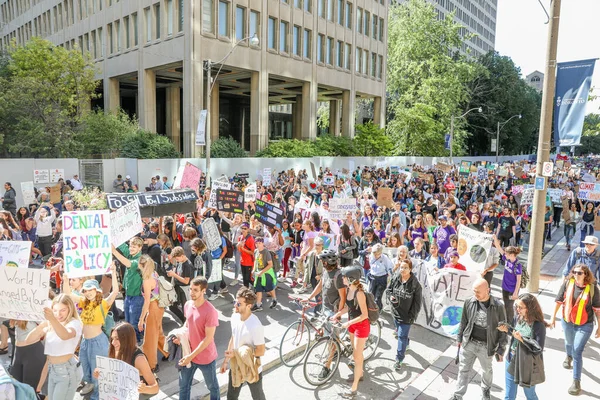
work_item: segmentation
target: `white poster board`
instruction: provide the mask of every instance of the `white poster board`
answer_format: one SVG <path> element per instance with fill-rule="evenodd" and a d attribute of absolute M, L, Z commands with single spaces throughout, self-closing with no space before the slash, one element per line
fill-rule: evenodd
<path fill-rule="evenodd" d="M 222 280 L 222 260 L 218 259 L 213 259 L 212 261 L 212 265 L 211 274 L 208 279 L 208 284 L 212 283 L 219 282 Z"/>
<path fill-rule="evenodd" d="M 45 269 L 35 269 L 6 267 L 2 266 L 0 269 L 0 301 L 0 317 L 10 319 L 40 322 L 46 320 L 43 311 L 44 307 L 48 307 L 50 303 L 48 299 L 50 271 Z"/>
<path fill-rule="evenodd" d="M 139 398 L 138 385 L 140 382 L 140 374 L 136 367 L 130 365 L 123 361 L 106 357 L 96 356 L 96 367 L 99 371 L 98 383 L 99 395 L 99 400 L 136 400 Z"/>
<path fill-rule="evenodd" d="M 208 208 L 212 208 L 216 209 L 217 207 L 217 189 L 221 189 L 230 190 L 232 185 L 228 182 L 220 181 L 221 180 L 216 180 L 211 183 L 211 190 L 209 200 L 207 206 Z"/>
<path fill-rule="evenodd" d="M 63 239 L 64 271 L 71 277 L 80 277 L 105 274 L 109 272 L 112 259 L 111 244 L 110 214 L 109 210 L 95 210 L 89 211 L 63 212 Z"/>
<path fill-rule="evenodd" d="M 33 181 L 30 181 L 26 182 L 21 182 L 21 190 L 24 204 L 27 205 L 37 203 L 37 200 L 35 194 L 34 185 Z"/>
<path fill-rule="evenodd" d="M 332 219 L 344 219 L 347 212 L 351 212 L 354 213 L 357 208 L 356 198 L 331 198 L 329 201 L 329 217 Z"/>
<path fill-rule="evenodd" d="M 113 246 L 117 247 L 124 243 L 143 230 L 143 224 L 141 218 L 141 214 L 138 201 L 135 200 L 118 209 L 110 215 L 111 238 Z"/>
<path fill-rule="evenodd" d="M 46 170 L 34 170 L 33 173 L 33 180 L 34 184 L 38 184 L 49 183 L 50 179 L 49 170 L 45 169 Z"/>
<path fill-rule="evenodd" d="M 520 203 L 520 206 L 527 205 L 532 205 L 534 197 L 535 192 L 535 188 L 527 188 L 523 190 L 523 191 Z"/>
<path fill-rule="evenodd" d="M 0 241 L 0 267 L 19 267 L 28 268 L 31 252 L 32 242 L 28 241 Z"/>
<path fill-rule="evenodd" d="M 202 222 L 201 226 L 204 239 L 210 251 L 213 251 L 217 249 L 222 246 L 222 242 L 221 237 L 219 233 L 217 225 L 213 218 L 207 218 Z"/>
<path fill-rule="evenodd" d="M 271 184 L 272 168 L 265 168 L 263 169 L 262 178 L 262 186 L 265 187 L 270 186 Z"/>
<path fill-rule="evenodd" d="M 469 228 L 465 226 L 461 226 L 459 230 L 457 250 L 459 255 L 459 262 L 463 265 L 470 271 L 481 271 L 485 266 L 486 261 L 490 253 L 492 242 L 492 235 L 488 234 Z"/>
<path fill-rule="evenodd" d="M 244 193 L 244 201 L 247 202 L 252 202 L 256 200 L 257 194 L 257 187 L 255 183 L 252 183 L 245 188 Z"/>
<path fill-rule="evenodd" d="M 49 171 L 50 173 L 50 182 L 53 183 L 57 183 L 61 178 L 64 179 L 64 169 L 53 169 Z"/>

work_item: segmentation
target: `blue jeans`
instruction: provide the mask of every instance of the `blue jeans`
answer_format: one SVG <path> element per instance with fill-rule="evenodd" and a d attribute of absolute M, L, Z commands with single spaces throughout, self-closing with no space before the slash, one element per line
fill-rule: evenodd
<path fill-rule="evenodd" d="M 584 325 L 575 325 L 572 323 L 567 323 L 563 318 L 562 323 L 563 329 L 565 336 L 565 347 L 567 355 L 573 358 L 573 380 L 581 380 L 582 367 L 583 361 L 582 354 L 585 346 L 593 331 L 594 325 L 593 323 L 588 323 Z"/>
<path fill-rule="evenodd" d="M 98 384 L 97 379 L 93 377 L 93 372 L 96 367 L 96 356 L 108 357 L 109 344 L 107 336 L 103 332 L 91 339 L 87 339 L 83 338 L 81 342 L 79 355 L 82 369 L 83 369 L 83 381 L 94 384 L 94 390 L 90 396 L 90 400 L 98 400 L 99 396 L 98 391 Z"/>
<path fill-rule="evenodd" d="M 142 341 L 143 335 L 138 329 L 138 325 L 142 310 L 143 306 L 144 300 L 142 296 L 125 296 L 124 304 L 125 320 L 134 327 L 138 343 Z"/>
<path fill-rule="evenodd" d="M 505 400 L 515 400 L 516 398 L 518 388 L 518 384 L 514 381 L 514 377 L 508 372 L 509 364 L 508 359 L 505 363 Z M 523 387 L 524 393 L 527 400 L 538 400 L 535 390 L 535 386 L 530 387 Z"/>
<path fill-rule="evenodd" d="M 398 346 L 397 350 L 396 361 L 402 362 L 405 357 L 405 353 L 410 341 L 409 337 L 409 333 L 411 326 L 410 324 L 402 323 L 394 319 L 394 323 L 397 331 L 398 337 Z"/>
<path fill-rule="evenodd" d="M 241 255 L 239 250 L 235 246 L 234 251 L 234 277 L 236 280 L 240 278 L 241 272 L 241 263 L 240 265 L 241 259 Z"/>
<path fill-rule="evenodd" d="M 180 370 L 179 375 L 179 386 L 180 390 L 179 397 L 180 400 L 189 400 L 190 398 L 191 387 L 196 369 L 200 369 L 207 387 L 210 392 L 210 400 L 220 400 L 220 391 L 216 373 L 216 360 L 209 364 L 201 365 L 192 362 L 190 368 L 185 367 Z"/>
<path fill-rule="evenodd" d="M 379 310 L 383 310 L 382 297 L 387 286 L 387 280 L 388 274 L 381 276 L 375 276 L 369 275 L 371 279 L 370 286 L 370 291 L 373 295 L 376 303 L 379 308 Z"/>
<path fill-rule="evenodd" d="M 48 369 L 48 399 L 54 400 L 63 399 L 73 399 L 75 395 L 77 387 L 82 379 L 81 369 L 77 365 L 75 358 L 72 358 L 68 361 L 61 364 L 49 364 Z"/>
<path fill-rule="evenodd" d="M 571 224 L 565 224 L 564 227 L 564 234 L 567 246 L 571 246 L 571 240 L 575 234 L 576 228 L 576 226 Z"/>
<path fill-rule="evenodd" d="M 584 225 L 583 229 L 581 229 L 580 247 L 584 248 L 584 247 L 583 240 L 584 242 L 586 236 L 595 234 L 594 233 L 594 226 L 590 225 Z"/>

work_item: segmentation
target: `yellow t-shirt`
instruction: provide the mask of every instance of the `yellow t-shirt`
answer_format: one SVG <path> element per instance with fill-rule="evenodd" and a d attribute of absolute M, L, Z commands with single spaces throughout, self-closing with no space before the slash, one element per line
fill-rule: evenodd
<path fill-rule="evenodd" d="M 104 319 L 99 305 L 96 307 L 94 302 L 89 302 L 84 308 L 84 302 L 87 300 L 80 300 L 78 305 L 81 310 L 80 319 L 84 325 L 104 325 Z M 102 306 L 104 309 L 104 315 L 106 316 L 110 307 L 107 302 L 103 298 L 102 302 Z"/>

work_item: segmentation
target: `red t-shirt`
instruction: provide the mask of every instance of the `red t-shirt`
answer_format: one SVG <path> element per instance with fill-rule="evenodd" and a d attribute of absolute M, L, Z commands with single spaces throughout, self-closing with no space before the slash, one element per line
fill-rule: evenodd
<path fill-rule="evenodd" d="M 193 300 L 189 300 L 184 306 L 184 313 L 187 320 L 187 324 L 189 333 L 190 346 L 193 351 L 206 336 L 206 327 L 216 327 L 219 325 L 218 312 L 214 306 L 209 301 L 205 301 L 203 305 L 195 308 Z M 209 364 L 217 359 L 217 351 L 214 339 L 212 343 L 192 360 L 195 364 L 205 365 Z"/>
<path fill-rule="evenodd" d="M 252 255 L 244 252 L 240 250 L 241 258 L 240 265 L 249 267 L 247 266 L 254 267 L 254 259 L 255 243 L 254 239 L 252 235 L 248 235 L 245 239 L 240 235 L 240 241 L 245 240 L 245 245 L 242 247 L 252 251 Z"/>

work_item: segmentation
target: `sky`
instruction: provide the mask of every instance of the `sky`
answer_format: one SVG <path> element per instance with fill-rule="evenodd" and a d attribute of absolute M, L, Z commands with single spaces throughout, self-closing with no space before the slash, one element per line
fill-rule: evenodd
<path fill-rule="evenodd" d="M 548 33 L 547 16 L 537 0 L 498 0 L 496 41 L 495 48 L 500 54 L 511 57 L 516 65 L 520 67 L 523 77 L 536 70 L 545 73 Z M 598 23 L 600 15 L 600 0 L 562 0 L 559 30 L 558 55 L 558 62 L 562 62 L 596 58 L 600 58 L 600 44 L 598 28 Z M 596 88 L 595 93 L 600 95 L 600 60 L 597 60 L 591 86 Z M 586 113 L 600 113 L 600 99 L 593 102 L 588 102 Z M 541 0 L 550 15 L 550 0 Z"/>

